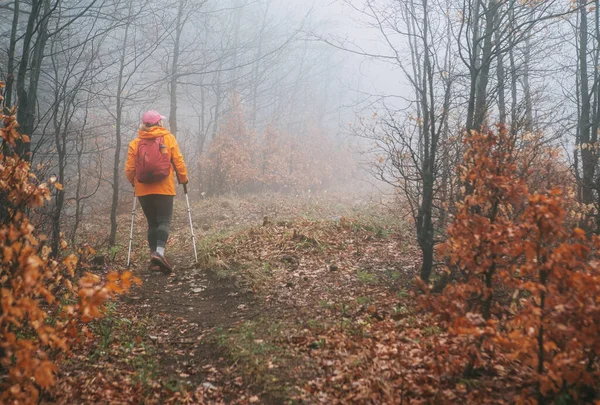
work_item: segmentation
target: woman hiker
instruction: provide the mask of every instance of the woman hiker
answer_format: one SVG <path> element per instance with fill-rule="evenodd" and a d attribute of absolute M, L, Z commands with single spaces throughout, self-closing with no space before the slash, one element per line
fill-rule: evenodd
<path fill-rule="evenodd" d="M 173 168 L 180 183 L 187 184 L 188 180 L 186 166 L 175 137 L 168 130 L 162 126 L 162 121 L 166 118 L 154 110 L 150 110 L 143 115 L 138 137 L 130 142 L 125 170 L 127 179 L 134 187 L 134 192 L 140 203 L 148 223 L 148 241 L 151 253 L 151 264 L 168 273 L 172 272 L 172 268 L 165 258 L 165 249 L 168 238 L 173 209 L 173 199 L 176 194 Z"/>

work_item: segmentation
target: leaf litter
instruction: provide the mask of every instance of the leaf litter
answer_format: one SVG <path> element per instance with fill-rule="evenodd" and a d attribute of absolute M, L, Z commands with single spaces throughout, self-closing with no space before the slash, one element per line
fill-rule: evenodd
<path fill-rule="evenodd" d="M 503 398 L 488 394 L 514 377 L 505 371 L 500 382 L 491 377 L 472 382 L 455 378 L 463 363 L 460 347 L 420 306 L 411 285 L 419 267 L 418 248 L 410 243 L 412 229 L 399 214 L 355 197 L 344 198 L 330 194 L 307 199 L 279 195 L 258 197 L 209 199 L 198 202 L 192 207 L 199 236 L 200 265 L 191 264 L 184 206 L 177 200 L 169 256 L 179 269 L 172 278 L 146 272 L 139 251 L 134 258 L 134 270 L 143 277 L 144 284 L 133 293 L 135 299 L 124 298 L 119 301 L 119 316 L 144 327 L 133 342 L 116 336 L 101 355 L 91 356 L 102 342 L 82 349 L 83 355 L 69 359 L 71 366 L 60 376 L 53 402 L 120 403 L 235 403 L 328 403 L 510 403 L 508 391 Z M 132 327 L 122 325 L 111 333 L 130 336 Z M 143 245 L 143 235 L 137 235 L 136 246 Z M 136 226 L 143 227 L 143 218 L 137 218 Z"/>

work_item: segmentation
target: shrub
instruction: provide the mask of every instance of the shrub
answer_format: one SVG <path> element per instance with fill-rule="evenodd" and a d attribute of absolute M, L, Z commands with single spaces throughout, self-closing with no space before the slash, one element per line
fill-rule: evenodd
<path fill-rule="evenodd" d="M 78 261 L 76 255 L 69 255 L 61 260 L 52 257 L 50 248 L 44 244 L 45 238 L 36 234 L 34 225 L 28 220 L 27 211 L 40 206 L 50 198 L 50 187 L 62 187 L 59 183 L 48 184 L 39 182 L 31 171 L 29 162 L 14 153 L 15 148 L 19 142 L 29 142 L 28 138 L 18 133 L 18 127 L 13 110 L 2 116 L 3 126 L 0 130 L 4 152 L 0 166 L 0 197 L 3 206 L 0 219 L 0 341 L 0 373 L 6 373 L 8 377 L 0 382 L 0 403 L 38 403 L 40 390 L 47 389 L 55 383 L 58 353 L 68 353 L 72 344 L 81 337 L 80 331 L 86 332 L 85 323 L 102 316 L 102 304 L 108 299 L 127 290 L 133 282 L 139 282 L 129 271 L 122 274 L 111 272 L 104 282 L 98 276 L 88 273 L 76 282 L 75 271 Z M 62 247 L 66 249 L 66 242 L 62 241 Z"/>
<path fill-rule="evenodd" d="M 502 126 L 498 130 L 471 134 L 466 138 L 467 150 L 460 176 L 465 185 L 467 192 L 449 229 L 447 242 L 440 246 L 439 253 L 446 259 L 454 280 L 442 295 L 433 299 L 433 306 L 454 335 L 461 336 L 467 346 L 467 373 L 471 375 L 477 370 L 489 370 L 502 359 L 506 366 L 517 372 L 531 389 L 523 391 L 522 401 L 532 397 L 543 403 L 567 397 L 576 401 L 590 400 L 595 395 L 594 388 L 600 386 L 598 355 L 600 351 L 600 262 L 597 254 L 600 243 L 598 236 L 588 238 L 582 229 L 569 230 L 565 224 L 566 211 L 563 207 L 563 193 L 558 189 L 530 193 L 515 163 L 515 141 Z"/>
<path fill-rule="evenodd" d="M 231 109 L 225 116 L 218 132 L 208 149 L 206 158 L 201 160 L 200 168 L 202 184 L 208 194 L 221 194 L 229 192 L 249 192 L 266 190 L 283 191 L 305 191 L 326 186 L 336 174 L 341 179 L 347 180 L 350 173 L 349 159 L 342 150 L 337 150 L 321 128 L 311 127 L 303 133 L 293 134 L 283 131 L 274 124 L 267 125 L 261 134 L 248 124 L 243 105 L 235 94 L 231 101 Z"/>

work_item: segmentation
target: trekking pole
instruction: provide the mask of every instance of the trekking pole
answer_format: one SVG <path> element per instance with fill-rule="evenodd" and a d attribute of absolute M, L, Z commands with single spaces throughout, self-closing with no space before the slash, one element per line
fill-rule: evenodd
<path fill-rule="evenodd" d="M 128 254 L 127 261 L 127 268 L 131 267 L 130 266 L 131 260 L 131 256 L 133 240 L 133 233 L 134 221 L 136 209 L 136 199 L 135 194 L 134 192 L 133 205 L 132 212 L 131 225 Z"/>
<path fill-rule="evenodd" d="M 183 184 L 186 201 L 190 227 L 192 237 L 193 247 L 195 258 L 195 262 L 198 263 L 197 251 L 196 246 L 196 239 L 192 221 L 191 211 L 189 201 L 187 189 L 187 184 Z"/>

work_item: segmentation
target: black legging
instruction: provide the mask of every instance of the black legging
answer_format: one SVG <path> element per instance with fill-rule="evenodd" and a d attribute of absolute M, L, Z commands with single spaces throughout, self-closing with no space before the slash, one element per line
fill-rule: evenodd
<path fill-rule="evenodd" d="M 152 194 L 138 197 L 148 223 L 148 241 L 151 251 L 155 252 L 158 246 L 164 248 L 168 239 L 171 219 L 173 210 L 173 196 L 156 194 Z"/>

